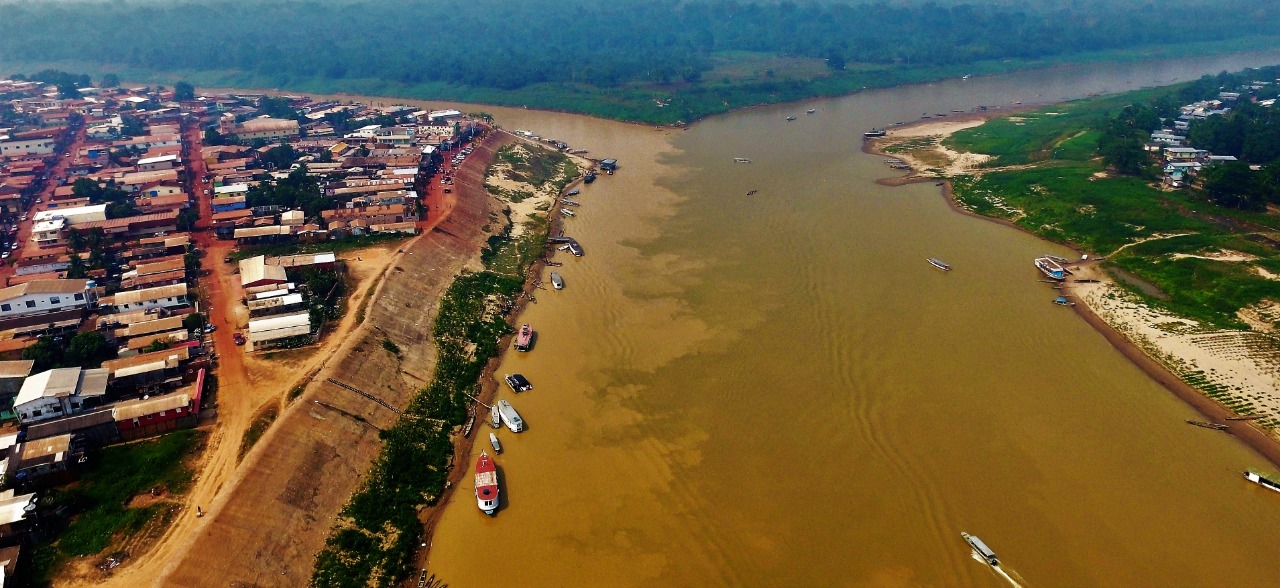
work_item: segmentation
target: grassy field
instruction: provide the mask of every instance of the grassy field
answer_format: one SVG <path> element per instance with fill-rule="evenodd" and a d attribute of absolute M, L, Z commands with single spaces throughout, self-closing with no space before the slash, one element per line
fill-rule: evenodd
<path fill-rule="evenodd" d="M 71 558 L 97 555 L 143 531 L 158 516 L 171 516 L 174 503 L 160 499 L 144 506 L 132 504 L 135 498 L 146 494 L 153 489 L 160 489 L 160 496 L 184 494 L 189 488 L 194 474 L 186 460 L 204 444 L 205 433 L 194 430 L 181 430 L 156 438 L 107 448 L 91 453 L 87 467 L 75 484 L 43 493 L 41 500 L 42 509 L 66 509 L 72 518 L 53 543 L 36 546 L 31 558 L 31 565 L 22 569 L 25 585 L 46 586 L 57 569 Z"/>
<path fill-rule="evenodd" d="M 32 72 L 47 68 L 88 73 L 95 78 L 111 72 L 130 83 L 172 84 L 183 79 L 201 88 L 265 89 L 320 94 L 340 93 L 397 98 L 452 101 L 573 112 L 606 118 L 652 124 L 688 123 L 704 117 L 747 106 L 847 94 L 867 89 L 933 81 L 965 75 L 986 75 L 1026 69 L 1046 68 L 1071 63 L 1139 61 L 1259 50 L 1280 47 L 1280 35 L 1215 42 L 1156 46 L 1069 55 L 1037 60 L 1010 59 L 943 66 L 918 66 L 903 64 L 847 64 L 843 71 L 829 71 L 817 60 L 765 53 L 725 52 L 713 55 L 715 66 L 696 83 L 659 85 L 630 84 L 608 89 L 579 84 L 536 84 L 512 90 L 431 83 L 409 84 L 380 79 L 335 79 L 320 77 L 264 76 L 241 71 L 157 71 L 83 62 L 0 63 L 0 72 Z"/>
<path fill-rule="evenodd" d="M 1273 212 L 1243 212 L 1216 206 L 1193 190 L 1163 191 L 1145 178 L 1111 176 L 1096 157 L 1097 132 L 1091 126 L 1130 103 L 1152 100 L 1162 94 L 1176 92 L 1177 86 L 1072 102 L 1021 115 L 998 119 L 957 133 L 946 141 L 954 149 L 995 155 L 988 167 L 1028 166 L 1010 170 L 996 170 L 953 179 L 954 195 L 960 204 L 980 214 L 1007 219 L 1036 234 L 1096 255 L 1109 256 L 1107 268 L 1123 270 L 1131 279 L 1121 281 L 1149 303 L 1216 327 L 1247 329 L 1236 312 L 1267 300 L 1280 300 L 1280 281 L 1266 278 L 1258 268 L 1276 274 L 1280 266 L 1280 216 Z M 1212 257 L 1227 257 L 1244 261 L 1226 261 Z"/>

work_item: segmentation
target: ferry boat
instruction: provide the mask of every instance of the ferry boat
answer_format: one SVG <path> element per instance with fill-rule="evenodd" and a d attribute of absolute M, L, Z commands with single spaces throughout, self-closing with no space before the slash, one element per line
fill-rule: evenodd
<path fill-rule="evenodd" d="M 589 184 L 593 183 L 596 179 L 596 175 L 594 170 L 592 170 L 587 172 L 583 179 L 584 183 Z"/>
<path fill-rule="evenodd" d="M 501 427 L 501 419 L 498 407 L 496 404 L 490 407 L 490 423 L 492 428 L 497 429 Z"/>
<path fill-rule="evenodd" d="M 491 515 L 497 510 L 499 490 L 497 480 L 496 466 L 486 452 L 482 451 L 481 456 L 477 462 L 474 480 L 478 508 L 486 514 Z"/>
<path fill-rule="evenodd" d="M 526 352 L 530 350 L 534 333 L 530 325 L 527 323 L 522 325 L 520 331 L 518 332 L 515 344 L 515 349 L 518 351 Z"/>
<path fill-rule="evenodd" d="M 550 277 L 551 282 L 555 290 L 562 290 L 564 287 L 564 282 L 562 278 L 558 272 L 551 272 Z"/>
<path fill-rule="evenodd" d="M 884 129 L 880 129 L 874 128 L 871 130 L 863 133 L 864 138 L 874 138 L 883 137 L 887 135 L 887 131 Z"/>
<path fill-rule="evenodd" d="M 1000 565 L 996 555 L 982 540 L 975 536 L 962 532 L 961 534 L 964 539 L 979 555 L 985 559 L 988 564 L 994 567 Z"/>
<path fill-rule="evenodd" d="M 1244 471 L 1244 477 L 1250 481 L 1277 492 L 1280 492 L 1280 482 L 1269 479 L 1257 473 L 1250 471 Z"/>
<path fill-rule="evenodd" d="M 1046 257 L 1035 258 L 1035 265 L 1045 276 L 1058 281 L 1064 281 L 1068 272 L 1057 262 Z"/>
<path fill-rule="evenodd" d="M 937 268 L 944 271 L 951 271 L 951 266 L 945 262 L 939 259 L 935 258 L 927 258 L 928 263 Z"/>
<path fill-rule="evenodd" d="M 502 453 L 502 448 L 499 439 L 495 433 L 491 432 L 489 435 L 490 442 L 496 453 Z"/>
<path fill-rule="evenodd" d="M 508 400 L 500 400 L 497 405 L 502 420 L 513 433 L 519 433 L 524 429 L 523 421 L 518 413 Z"/>
<path fill-rule="evenodd" d="M 521 374 L 507 374 L 503 377 L 505 381 L 513 391 L 518 393 L 532 390 L 533 388 L 532 384 Z"/>

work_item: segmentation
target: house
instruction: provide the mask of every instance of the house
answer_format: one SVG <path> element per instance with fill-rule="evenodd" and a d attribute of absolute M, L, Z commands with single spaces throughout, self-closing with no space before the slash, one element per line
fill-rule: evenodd
<path fill-rule="evenodd" d="M 0 142 L 0 156 L 48 155 L 54 152 L 56 145 L 56 141 L 52 138 L 45 137 L 32 139 L 14 140 Z"/>
<path fill-rule="evenodd" d="M 329 224 L 337 222 L 348 223 L 358 220 L 363 221 L 368 224 L 384 224 L 408 222 L 418 222 L 418 215 L 414 206 L 410 204 L 400 204 L 398 205 L 379 205 L 363 207 L 346 208 L 322 211 L 321 216 L 324 221 Z"/>
<path fill-rule="evenodd" d="M 275 264 L 267 264 L 265 256 L 257 256 L 239 261 L 242 288 L 253 288 L 261 286 L 287 283 L 285 267 Z"/>
<path fill-rule="evenodd" d="M 181 369 L 190 358 L 191 348 L 185 345 L 180 345 L 171 348 L 107 361 L 103 362 L 101 369 L 106 370 L 114 383 L 129 388 L 142 388 L 160 383 L 171 384 L 181 383 L 182 377 Z"/>
<path fill-rule="evenodd" d="M 81 279 L 69 280 L 35 280 L 0 290 L 0 319 L 4 319 L 49 313 L 73 309 L 86 309 L 93 301 L 93 294 L 89 287 L 89 281 Z"/>
<path fill-rule="evenodd" d="M 311 331 L 309 312 L 296 313 L 257 319 L 250 319 L 247 330 L 249 351 L 261 350 L 281 344 L 284 340 L 309 335 Z"/>
<path fill-rule="evenodd" d="M 268 226 L 239 228 L 234 228 L 233 237 L 238 243 L 243 244 L 274 242 L 288 240 L 293 237 L 293 227 L 289 226 L 269 225 Z"/>
<path fill-rule="evenodd" d="M 188 288 L 184 283 L 136 290 L 119 292 L 112 296 L 101 298 L 100 303 L 100 308 L 118 313 L 134 310 L 147 310 L 156 308 L 167 309 L 185 307 L 190 304 L 187 298 Z"/>
<path fill-rule="evenodd" d="M 79 447 L 73 447 L 73 434 L 65 434 L 18 443 L 9 449 L 4 473 L 17 479 L 27 481 L 51 473 L 66 470 L 69 464 L 74 462 L 73 455 L 78 458 L 82 451 Z"/>
<path fill-rule="evenodd" d="M 1189 161 L 1199 159 L 1208 155 L 1208 151 L 1185 147 L 1167 147 L 1164 151 L 1166 158 L 1170 161 Z"/>
<path fill-rule="evenodd" d="M 117 181 L 117 185 L 123 190 L 130 192 L 140 192 L 143 187 L 156 183 L 177 183 L 179 180 L 178 171 L 174 169 L 163 169 L 154 171 L 142 171 L 123 174 Z"/>
<path fill-rule="evenodd" d="M 180 159 L 177 155 L 165 155 L 163 156 L 151 157 L 143 158 L 138 160 L 136 166 L 139 172 L 150 172 L 173 169 L 181 164 Z"/>
<path fill-rule="evenodd" d="M 274 293 L 286 292 L 282 295 L 263 298 L 256 298 L 246 301 L 250 317 L 255 318 L 293 312 L 303 308 L 304 300 L 301 293 L 288 293 L 286 289 Z"/>
<path fill-rule="evenodd" d="M 211 202 L 212 212 L 216 214 L 238 210 L 242 210 L 246 208 L 246 197 L 242 196 L 220 196 L 213 198 Z"/>
<path fill-rule="evenodd" d="M 36 500 L 36 493 L 17 495 L 13 489 L 0 492 L 0 541 L 10 543 L 24 534 L 30 528 L 31 522 L 27 517 L 29 513 L 34 512 Z"/>
<path fill-rule="evenodd" d="M 74 226 L 89 222 L 102 221 L 106 220 L 106 204 L 100 204 L 87 206 L 62 208 L 37 212 L 32 217 L 33 222 L 37 223 L 60 218 L 65 220 L 67 225 Z"/>
<path fill-rule="evenodd" d="M 115 238 L 132 237 L 177 231 L 178 213 L 175 209 L 166 211 L 106 220 L 86 222 L 76 225 L 76 229 L 85 230 L 101 229 L 106 236 Z"/>
<path fill-rule="evenodd" d="M 166 395 L 117 403 L 111 410 L 121 437 L 125 439 L 133 439 L 160 434 L 179 428 L 195 426 L 196 418 L 192 397 L 189 393 L 176 392 Z"/>
<path fill-rule="evenodd" d="M 219 122 L 219 132 L 225 135 L 234 135 L 242 141 L 250 141 L 256 139 L 263 139 L 268 140 L 298 138 L 300 133 L 299 123 L 295 120 L 278 119 L 264 116 L 239 123 L 235 123 L 234 116 L 227 114 L 222 117 Z"/>
<path fill-rule="evenodd" d="M 48 420 L 77 413 L 99 403 L 105 393 L 108 379 L 108 370 L 100 368 L 87 370 L 77 367 L 48 370 L 29 377 L 25 380 L 15 400 L 14 408 L 21 423 L 26 424 Z"/>

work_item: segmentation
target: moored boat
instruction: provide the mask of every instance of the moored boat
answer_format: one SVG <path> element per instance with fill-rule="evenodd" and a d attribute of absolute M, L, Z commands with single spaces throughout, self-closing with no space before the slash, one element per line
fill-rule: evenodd
<path fill-rule="evenodd" d="M 962 532 L 961 534 L 965 541 L 991 566 L 999 566 L 999 562 L 996 555 L 982 540 L 975 536 Z"/>
<path fill-rule="evenodd" d="M 566 196 L 575 196 L 579 194 L 580 194 L 580 190 L 575 188 L 576 189 L 572 189 L 566 193 Z"/>
<path fill-rule="evenodd" d="M 576 240 L 571 240 L 568 244 L 570 253 L 576 257 L 580 257 L 584 255 L 584 250 Z"/>
<path fill-rule="evenodd" d="M 533 388 L 532 384 L 521 374 L 515 373 L 517 374 L 507 374 L 503 377 L 505 381 L 513 391 L 518 393 L 532 390 Z"/>
<path fill-rule="evenodd" d="M 1053 280 L 1064 281 L 1068 272 L 1057 262 L 1047 257 L 1041 257 L 1034 260 L 1035 265 L 1046 276 Z"/>
<path fill-rule="evenodd" d="M 524 427 L 522 418 L 510 403 L 508 400 L 500 400 L 497 405 L 499 413 L 501 416 L 502 420 L 513 433 L 518 433 L 522 431 Z"/>
<path fill-rule="evenodd" d="M 932 258 L 927 258 L 928 263 L 941 270 L 946 271 L 951 271 L 951 266 L 945 262 L 939 259 L 930 257 Z"/>
<path fill-rule="evenodd" d="M 524 323 L 517 335 L 515 343 L 515 350 L 525 352 L 530 351 L 534 331 L 533 331 L 529 323 Z"/>
<path fill-rule="evenodd" d="M 864 138 L 874 138 L 883 137 L 887 135 L 887 130 L 874 128 L 871 130 L 863 133 Z"/>
<path fill-rule="evenodd" d="M 502 453 L 502 447 L 498 437 L 495 433 L 491 432 L 489 435 L 490 442 L 496 453 Z"/>
<path fill-rule="evenodd" d="M 487 514 L 492 515 L 496 510 L 499 504 L 498 499 L 499 492 L 497 479 L 496 466 L 486 452 L 482 451 L 481 456 L 477 462 L 474 480 L 478 508 Z"/>
<path fill-rule="evenodd" d="M 501 427 L 501 419 L 498 406 L 496 404 L 490 407 L 490 423 L 492 427 L 496 429 Z"/>
<path fill-rule="evenodd" d="M 1245 471 L 1244 476 L 1246 479 L 1276 492 L 1280 492 L 1280 482 L 1269 479 L 1257 473 L 1250 471 Z"/>
<path fill-rule="evenodd" d="M 806 114 L 814 114 L 816 111 L 816 109 L 811 109 L 813 108 L 806 110 Z"/>
<path fill-rule="evenodd" d="M 564 287 L 564 282 L 562 278 L 558 272 L 551 272 L 550 277 L 551 282 L 555 290 L 562 290 Z"/>
<path fill-rule="evenodd" d="M 1058 305 L 1065 306 L 1072 306 L 1076 305 L 1064 296 L 1060 296 L 1053 300 L 1053 303 Z"/>
<path fill-rule="evenodd" d="M 751 160 L 747 158 L 741 157 L 735 157 L 734 160 L 737 163 L 751 163 Z"/>
<path fill-rule="evenodd" d="M 790 121 L 795 121 L 797 117 L 793 116 L 787 116 L 785 120 Z"/>
<path fill-rule="evenodd" d="M 560 211 L 564 216 L 570 217 L 574 217 L 575 213 L 571 210 L 562 208 Z"/>
<path fill-rule="evenodd" d="M 596 175 L 594 170 L 589 170 L 585 175 L 583 180 L 585 184 L 589 184 L 593 183 L 596 179 Z"/>

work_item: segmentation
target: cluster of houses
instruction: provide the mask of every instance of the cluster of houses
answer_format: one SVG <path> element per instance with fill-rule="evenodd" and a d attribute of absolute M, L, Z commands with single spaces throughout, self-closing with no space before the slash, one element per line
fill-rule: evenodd
<path fill-rule="evenodd" d="M 322 300 L 328 297 L 326 292 L 303 292 L 298 273 L 313 270 L 331 272 L 336 270 L 338 262 L 335 253 L 298 254 L 278 257 L 256 256 L 239 261 L 239 270 L 245 303 L 248 309 L 249 319 L 245 334 L 236 341 L 245 345 L 248 352 L 311 342 L 317 336 L 322 325 L 314 324 L 310 311 L 312 299 Z"/>
<path fill-rule="evenodd" d="M 1236 156 L 1212 154 L 1208 151 L 1190 146 L 1186 135 L 1195 121 L 1228 114 L 1232 108 L 1247 92 L 1256 91 L 1271 86 L 1271 82 L 1255 81 L 1241 88 L 1241 92 L 1220 92 L 1216 99 L 1199 101 L 1181 106 L 1179 116 L 1171 121 L 1172 125 L 1152 132 L 1147 147 L 1148 151 L 1159 153 L 1163 164 L 1162 185 L 1170 189 L 1180 189 L 1190 184 L 1203 167 L 1216 163 L 1237 161 Z M 1270 108 L 1274 103 L 1274 99 L 1257 101 L 1259 105 Z"/>

